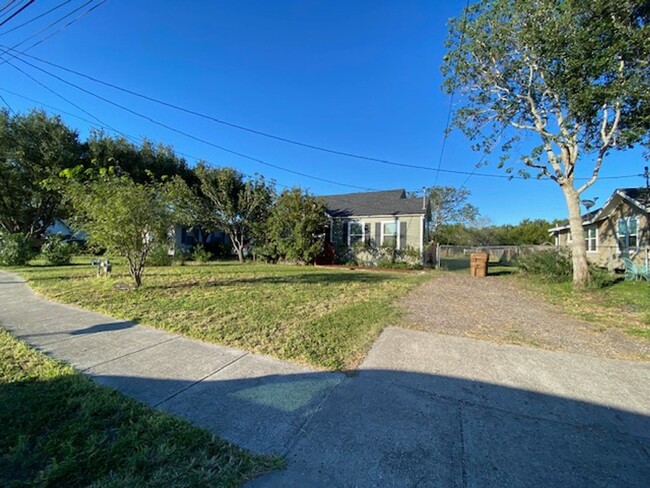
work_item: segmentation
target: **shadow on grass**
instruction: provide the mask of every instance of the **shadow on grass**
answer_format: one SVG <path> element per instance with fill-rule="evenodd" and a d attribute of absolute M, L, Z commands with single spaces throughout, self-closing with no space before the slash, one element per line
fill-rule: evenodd
<path fill-rule="evenodd" d="M 0 383 L 0 421 L 3 427 L 0 437 L 0 487 L 39 486 L 82 487 L 96 483 L 100 486 L 238 486 L 246 480 L 280 466 L 279 460 L 254 456 L 198 428 L 170 415 L 152 409 L 106 388 L 98 387 L 78 375 L 64 374 L 52 380 Z"/>
<path fill-rule="evenodd" d="M 643 414 L 534 391 L 448 376 L 378 369 L 362 370 L 354 378 L 327 372 L 265 374 L 263 369 L 247 377 L 246 365 L 234 366 L 244 378 L 213 376 L 199 382 L 191 367 L 179 370 L 170 365 L 166 374 L 177 379 L 147 377 L 146 367 L 123 370 L 123 374 L 99 373 L 90 376 L 97 382 L 186 419 L 254 452 L 288 455 L 287 471 L 273 472 L 253 482 L 252 486 L 419 486 L 424 479 L 429 486 L 588 487 L 623 486 L 645 488 L 650 477 L 650 417 Z M 89 425 L 79 425 L 75 411 L 61 412 L 60 401 L 75 406 L 74 390 L 53 400 L 43 391 L 60 388 L 58 384 L 28 382 L 0 386 L 0 420 L 3 424 L 3 454 L 20 452 L 21 446 L 31 446 L 26 457 L 7 455 L 0 459 L 0 483 L 7 487 L 18 479 L 49 472 L 47 466 L 66 466 L 68 481 L 82 477 L 85 485 L 100 478 L 126 461 L 127 452 L 114 453 L 131 427 L 110 425 L 117 413 L 98 404 L 83 417 L 96 419 Z M 148 449 L 168 436 L 163 429 L 153 435 L 145 432 L 138 441 L 138 451 Z M 31 415 L 35 407 L 58 415 Z M 78 452 L 93 452 L 92 460 L 86 455 L 70 460 Z M 19 390 L 32 389 L 33 395 L 16 395 Z M 193 358 L 188 364 L 198 367 L 202 359 Z M 77 438 L 68 439 L 66 430 L 70 428 Z M 38 469 L 23 471 L 32 462 Z M 164 456 L 156 462 L 166 464 Z"/>
<path fill-rule="evenodd" d="M 396 275 L 375 273 L 303 273 L 301 274 L 282 275 L 274 276 L 272 275 L 247 278 L 236 278 L 230 279 L 225 277 L 221 279 L 215 278 L 202 280 L 198 278 L 190 281 L 158 285 L 156 284 L 148 285 L 145 280 L 144 288 L 149 289 L 167 289 L 201 287 L 203 288 L 240 285 L 272 284 L 340 284 L 363 283 L 380 283 L 397 280 L 401 277 Z"/>

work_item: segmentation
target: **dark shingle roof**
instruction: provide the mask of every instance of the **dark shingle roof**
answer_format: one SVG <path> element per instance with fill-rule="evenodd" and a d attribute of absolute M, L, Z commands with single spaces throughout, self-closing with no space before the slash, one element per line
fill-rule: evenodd
<path fill-rule="evenodd" d="M 617 190 L 622 193 L 626 196 L 638 202 L 642 206 L 646 207 L 650 205 L 650 190 L 646 188 L 625 188 Z"/>
<path fill-rule="evenodd" d="M 324 201 L 329 214 L 334 217 L 370 216 L 377 215 L 421 215 L 425 213 L 422 198 L 407 198 L 404 189 L 393 190 L 322 196 L 320 198 Z"/>

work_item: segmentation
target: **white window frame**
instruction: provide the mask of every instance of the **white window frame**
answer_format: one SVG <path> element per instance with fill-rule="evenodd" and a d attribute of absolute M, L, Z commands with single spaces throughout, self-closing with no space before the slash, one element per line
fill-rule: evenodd
<path fill-rule="evenodd" d="M 571 244 L 573 241 L 572 234 L 570 230 L 567 235 L 567 244 Z"/>
<path fill-rule="evenodd" d="M 589 252 L 598 252 L 598 227 L 588 227 L 584 229 L 585 233 L 585 237 L 586 251 Z M 591 249 L 590 243 L 594 243 L 593 249 Z M 590 235 L 591 231 L 593 231 L 593 235 Z"/>
<path fill-rule="evenodd" d="M 352 234 L 351 229 L 353 224 L 357 224 L 361 226 L 361 234 L 356 233 L 353 235 L 357 236 L 361 235 L 361 242 L 365 242 L 366 237 L 365 234 L 365 225 L 363 221 L 357 220 L 350 220 L 347 222 L 348 228 L 347 239 L 347 243 L 349 247 L 353 245 L 352 240 Z"/>
<path fill-rule="evenodd" d="M 616 236 L 617 244 L 619 251 L 623 251 L 631 249 L 635 250 L 639 250 L 640 237 L 639 216 L 632 216 L 630 217 L 623 217 L 619 218 L 616 222 Z M 628 231 L 624 236 L 625 240 L 625 246 L 620 246 L 620 241 L 622 237 L 619 232 L 620 230 L 620 221 L 626 220 L 626 228 Z M 633 219 L 636 223 L 636 232 L 633 234 L 629 234 L 629 224 Z M 631 235 L 636 238 L 636 246 L 630 246 L 629 244 Z"/>
<path fill-rule="evenodd" d="M 400 223 L 399 219 L 392 220 L 380 221 L 381 227 L 381 240 L 380 245 L 384 247 L 385 236 L 394 236 L 396 244 L 395 249 L 400 249 L 400 237 L 399 233 Z M 384 229 L 385 224 L 395 224 L 395 234 L 385 234 Z"/>

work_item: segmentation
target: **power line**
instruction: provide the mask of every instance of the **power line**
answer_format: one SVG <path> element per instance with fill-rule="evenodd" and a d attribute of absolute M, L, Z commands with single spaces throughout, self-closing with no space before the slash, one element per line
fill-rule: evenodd
<path fill-rule="evenodd" d="M 34 34 L 24 39 L 10 48 L 6 46 L 0 46 L 5 50 L 0 55 L 1 56 L 7 54 L 12 50 L 28 41 L 37 37 L 65 19 L 92 3 L 95 0 L 87 0 L 84 4 L 69 12 L 53 22 L 49 24 Z M 107 0 L 103 0 L 98 4 L 97 4 L 88 10 L 84 12 L 57 30 L 46 37 L 36 42 L 23 50 L 22 54 L 40 44 L 62 31 L 94 10 L 103 4 Z M 4 60 L 0 65 L 5 63 L 8 61 Z M 13 58 L 17 57 L 9 54 Z"/>
<path fill-rule="evenodd" d="M 10 0 L 4 5 L 0 11 L 0 17 L 4 17 L 8 15 L 15 9 L 21 5 L 25 0 L 20 0 L 17 2 L 14 0 Z"/>
<path fill-rule="evenodd" d="M 41 82 L 25 71 L 8 61 L 6 61 L 9 65 L 27 77 L 40 86 L 56 96 L 60 98 L 66 102 L 94 119 L 101 125 L 103 125 L 109 128 L 115 132 L 120 133 L 117 129 L 113 128 L 92 114 L 62 95 L 53 90 Z"/>
<path fill-rule="evenodd" d="M 373 188 L 347 184 L 328 179 L 315 176 L 300 172 L 278 165 L 263 160 L 238 151 L 233 150 L 206 140 L 161 122 L 153 118 L 138 112 L 95 93 L 66 80 L 56 75 L 30 63 L 20 58 L 15 58 L 20 61 L 58 80 L 83 92 L 137 116 L 166 129 L 220 150 L 254 162 L 290 173 L 319 181 L 346 187 L 363 190 L 373 190 Z M 14 64 L 6 60 L 7 64 L 18 69 Z"/>
<path fill-rule="evenodd" d="M 429 166 L 399 162 L 337 150 L 307 143 L 257 130 L 221 119 L 216 117 L 187 108 L 131 90 L 63 66 L 6 46 L 0 45 L 5 50 L 4 54 L 14 50 L 17 54 L 9 53 L 12 58 L 19 59 L 19 55 L 24 55 L 32 59 L 114 89 L 158 104 L 226 126 L 265 137 L 294 145 L 328 153 L 382 164 L 421 170 L 454 174 L 468 175 L 470 172 L 437 169 Z M 512 179 L 508 176 L 481 174 L 482 176 Z M 37 69 L 39 68 L 21 58 L 21 61 Z"/>
<path fill-rule="evenodd" d="M 4 88 L 0 88 L 0 90 L 15 96 L 51 109 L 59 113 L 67 115 L 83 121 L 93 126 L 109 130 L 123 137 L 132 142 L 141 144 L 148 140 L 144 137 L 134 136 L 115 129 L 110 126 L 104 125 L 97 126 L 96 123 L 88 119 L 32 98 L 25 96 Z M 211 167 L 218 167 L 205 159 L 174 149 L 174 153 L 193 160 L 196 162 L 202 161 Z M 292 188 L 292 186 L 284 184 L 273 179 L 272 178 L 273 183 L 278 186 L 285 188 Z M 14 115 L 19 115 L 15 111 L 11 109 L 5 98 L 0 95 L 0 99 L 4 102 Z M 249 178 L 253 178 L 253 175 L 241 172 L 243 175 Z"/>
<path fill-rule="evenodd" d="M 6 105 L 8 109 L 12 114 L 16 115 L 16 113 L 9 104 L 6 100 L 1 94 L 0 96 L 0 100 Z"/>
<path fill-rule="evenodd" d="M 5 10 L 9 7 L 14 3 L 15 3 L 15 0 L 7 0 L 7 2 L 3 5 L 0 8 L 0 13 Z M 3 13 L 2 15 L 4 15 Z"/>
<path fill-rule="evenodd" d="M 437 169 L 434 186 L 437 186 L 439 176 L 449 132 L 450 123 L 451 123 L 452 110 L 455 93 L 455 87 L 450 95 L 448 110 L 443 139 Z M 470 0 L 467 0 L 464 11 L 461 32 L 461 36 L 459 42 L 459 48 L 461 47 L 464 41 L 467 18 L 467 14 L 469 7 Z M 457 75 L 456 70 L 454 70 L 454 79 Z M 455 82 L 452 86 L 455 86 Z"/>
<path fill-rule="evenodd" d="M 1 22 L 0 23 L 0 27 L 5 24 L 18 15 L 32 4 L 36 0 L 28 0 L 27 3 L 26 3 L 15 12 Z"/>
<path fill-rule="evenodd" d="M 400 166 L 431 171 L 468 176 L 465 182 L 473 176 L 507 179 L 530 179 L 521 176 L 498 174 L 476 173 L 476 169 L 470 172 L 466 171 L 436 169 L 429 167 L 403 163 L 347 153 L 311 145 L 272 135 L 220 120 L 208 115 L 197 112 L 120 87 L 93 77 L 22 52 L 18 52 L 15 49 L 0 45 L 1 47 L 6 49 L 5 54 L 9 51 L 16 51 L 17 54 L 9 53 L 10 56 L 52 77 L 79 90 L 160 126 L 189 138 L 243 158 L 251 160 L 270 167 L 320 181 L 361 190 L 377 190 L 372 188 L 346 184 L 310 175 L 285 168 L 225 147 L 210 142 L 165 124 L 110 100 L 64 79 L 40 67 L 26 61 L 18 57 L 20 53 L 28 57 L 110 87 L 175 109 L 248 131 L 287 142 L 332 153 Z M 632 176 L 625 175 L 614 178 L 627 178 Z M 482 162 L 486 155 L 484 155 L 478 165 Z M 120 131 L 113 129 L 116 133 L 120 133 Z"/>
<path fill-rule="evenodd" d="M 45 16 L 72 1 L 73 0 L 67 0 L 63 2 L 43 13 L 25 22 L 6 31 L 0 33 L 0 37 L 5 35 L 16 30 L 37 20 Z"/>

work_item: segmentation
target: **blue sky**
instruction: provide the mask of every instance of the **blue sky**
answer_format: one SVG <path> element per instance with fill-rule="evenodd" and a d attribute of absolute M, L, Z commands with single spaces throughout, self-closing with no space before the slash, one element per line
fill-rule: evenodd
<path fill-rule="evenodd" d="M 442 91 L 440 69 L 449 17 L 461 15 L 465 1 L 283 1 L 190 1 L 186 2 L 109 0 L 27 53 L 115 84 L 240 125 L 314 145 L 395 161 L 452 171 L 474 171 L 480 155 L 472 152 L 468 141 L 458 131 L 449 136 L 440 162 L 441 148 L 450 99 Z M 15 64 L 49 88 L 120 132 L 170 144 L 180 153 L 207 160 L 212 165 L 232 166 L 247 174 L 260 173 L 282 185 L 298 185 L 317 195 L 359 191 L 346 185 L 368 188 L 416 190 L 436 184 L 436 172 L 398 167 L 325 153 L 268 139 L 159 106 L 49 67 L 42 67 L 97 94 L 187 133 L 271 164 L 339 183 L 335 184 L 304 177 L 221 151 L 173 132 L 110 105 L 14 60 Z M 549 181 L 523 181 L 484 177 L 481 173 L 502 174 L 493 164 L 478 169 L 465 185 L 472 193 L 470 201 L 495 224 L 515 223 L 525 218 L 562 218 L 567 214 L 561 191 Z M 19 97 L 31 98 L 85 118 L 90 117 L 6 64 L 1 64 L 0 93 L 14 110 L 23 111 L 37 104 Z M 86 2 L 73 0 L 52 13 L 13 32 L 4 32 L 65 1 L 54 0 L 34 3 L 0 29 L 0 44 L 13 46 Z M 602 177 L 641 174 L 644 166 L 641 150 L 613 155 L 606 163 Z M 602 180 L 583 195 L 604 202 L 616 187 L 641 186 L 641 177 Z M 101 2 L 96 0 L 17 49 L 24 49 Z M 442 172 L 437 179 L 438 185 L 461 186 L 468 177 Z M 91 124 L 62 113 L 65 121 L 85 138 Z"/>

